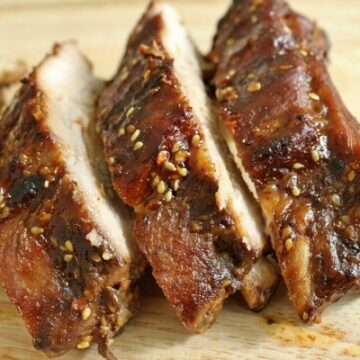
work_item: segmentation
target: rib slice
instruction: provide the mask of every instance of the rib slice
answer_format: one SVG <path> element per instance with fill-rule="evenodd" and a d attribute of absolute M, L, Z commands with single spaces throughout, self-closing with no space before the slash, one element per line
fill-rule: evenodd
<path fill-rule="evenodd" d="M 359 290 L 360 270 L 359 221 L 359 190 L 360 138 L 359 125 L 346 109 L 330 79 L 326 67 L 327 40 L 322 31 L 305 18 L 295 13 L 282 1 L 267 0 L 259 1 L 235 1 L 224 18 L 220 21 L 210 57 L 217 68 L 214 81 L 221 110 L 221 119 L 227 130 L 226 139 L 250 188 L 260 203 L 284 279 L 287 285 L 290 297 L 300 317 L 305 321 L 310 320 L 319 321 L 321 312 L 324 307 L 345 293 Z"/>
<path fill-rule="evenodd" d="M 91 128 L 96 97 L 102 87 L 102 83 L 91 75 L 91 66 L 72 43 L 54 46 L 53 52 L 23 81 L 23 85 L 2 119 L 0 124 L 0 208 L 0 280 L 10 299 L 18 308 L 34 340 L 34 346 L 52 356 L 61 354 L 73 347 L 86 348 L 93 341 L 101 343 L 104 354 L 107 338 L 114 335 L 138 308 L 134 283 L 141 270 L 142 260 L 132 241 L 129 229 L 129 214 L 101 190 L 106 188 L 106 177 L 90 160 L 89 153 L 98 153 Z M 94 160 L 97 164 L 101 161 L 98 155 Z"/>
<path fill-rule="evenodd" d="M 129 38 L 125 55 L 116 75 L 102 93 L 98 105 L 98 127 L 103 141 L 105 154 L 115 190 L 124 201 L 135 209 L 136 215 L 134 228 L 137 242 L 152 267 L 154 277 L 185 327 L 198 332 L 204 330 L 212 324 L 226 297 L 238 289 L 243 279 L 263 249 L 264 236 L 258 225 L 260 217 L 256 208 L 247 208 L 247 193 L 227 171 L 223 162 L 229 162 L 221 145 L 217 142 L 215 126 L 201 77 L 200 58 L 174 10 L 168 5 L 153 1 Z"/>

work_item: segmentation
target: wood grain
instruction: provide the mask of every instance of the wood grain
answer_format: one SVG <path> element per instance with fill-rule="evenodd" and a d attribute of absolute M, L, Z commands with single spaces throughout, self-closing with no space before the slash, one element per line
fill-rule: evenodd
<path fill-rule="evenodd" d="M 280 286 L 269 306 L 259 314 L 249 312 L 237 296 L 228 300 L 215 325 L 203 335 L 191 335 L 185 331 L 174 316 L 159 290 L 151 279 L 147 277 L 142 284 L 142 312 L 127 325 L 122 335 L 115 340 L 113 349 L 120 359 L 133 360 L 164 360 L 177 359 L 181 360 L 274 359 L 319 359 L 360 358 L 360 297 L 348 296 L 339 301 L 327 310 L 320 325 L 306 326 L 299 322 L 287 299 L 284 287 Z M 30 64 L 36 63 L 48 52 L 53 42 L 76 38 L 82 49 L 90 57 L 97 75 L 108 78 L 114 72 L 129 32 L 146 5 L 145 0 L 124 0 L 120 1 L 94 0 L 1 0 L 0 5 L 0 56 L 10 59 L 23 58 Z M 360 102 L 358 98 L 358 86 L 360 79 L 360 0 L 294 0 L 290 2 L 294 8 L 315 19 L 327 30 L 332 43 L 330 71 L 342 97 L 354 115 L 360 118 Z M 44 355 L 33 350 L 30 338 L 14 306 L 9 303 L 4 293 L 0 289 L 0 360 L 30 360 L 45 359 Z M 230 2 L 221 0 L 171 0 L 184 19 L 201 50 L 205 51 L 209 48 L 216 22 Z M 88 351 L 74 351 L 62 357 L 61 360 L 80 359 L 100 359 L 94 347 Z"/>

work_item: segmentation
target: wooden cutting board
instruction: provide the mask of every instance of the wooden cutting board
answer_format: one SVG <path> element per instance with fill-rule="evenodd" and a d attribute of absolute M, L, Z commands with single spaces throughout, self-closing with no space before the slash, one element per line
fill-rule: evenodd
<path fill-rule="evenodd" d="M 287 298 L 285 288 L 281 285 L 267 308 L 258 315 L 247 310 L 240 297 L 235 296 L 227 301 L 215 325 L 203 335 L 190 335 L 179 323 L 151 278 L 143 281 L 142 312 L 125 327 L 123 334 L 116 339 L 113 345 L 113 351 L 122 360 L 164 360 L 177 359 L 196 360 L 259 359 L 336 359 L 360 358 L 360 298 L 348 295 L 326 310 L 321 325 L 309 326 L 299 322 Z M 8 59 L 24 59 L 31 65 L 39 61 L 55 41 L 77 39 L 82 49 L 94 63 L 95 73 L 107 78 L 114 72 L 122 52 L 127 35 L 145 7 L 146 0 L 89 0 L 0 0 L 0 55 Z M 360 0 L 294 0 L 290 1 L 294 8 L 315 19 L 327 30 L 332 42 L 330 71 L 337 86 L 350 110 L 360 119 L 360 99 L 358 94 L 360 81 Z M 32 349 L 31 340 L 14 306 L 9 303 L 5 294 L 0 289 L 0 360 L 30 360 L 45 359 L 44 355 Z M 210 44 L 216 22 L 226 9 L 229 2 L 224 0 L 170 0 L 181 13 L 200 48 L 205 52 Z M 72 351 L 60 359 L 100 359 L 95 348 L 85 351 Z"/>

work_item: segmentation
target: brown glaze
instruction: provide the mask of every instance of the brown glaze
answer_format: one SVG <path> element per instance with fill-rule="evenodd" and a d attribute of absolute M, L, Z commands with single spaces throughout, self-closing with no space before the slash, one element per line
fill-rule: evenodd
<path fill-rule="evenodd" d="M 327 72 L 325 55 L 328 47 L 326 39 L 323 34 L 315 25 L 292 11 L 283 1 L 267 0 L 245 0 L 234 2 L 227 14 L 220 22 L 210 57 L 215 64 L 216 70 L 214 81 L 217 96 L 222 112 L 221 118 L 234 138 L 240 159 L 256 188 L 258 197 L 268 224 L 268 228 L 292 302 L 303 320 L 319 320 L 319 315 L 324 307 L 345 293 L 359 290 L 360 260 L 359 204 L 360 134 L 359 125 L 344 106 Z"/>
<path fill-rule="evenodd" d="M 92 341 L 106 344 L 107 338 L 117 333 L 123 324 L 132 313 L 137 311 L 138 304 L 132 278 L 137 276 L 127 259 L 113 256 L 113 249 L 106 243 L 106 234 L 102 234 L 90 216 L 84 202 L 75 194 L 78 185 L 68 176 L 60 147 L 47 125 L 47 107 L 45 95 L 37 88 L 37 69 L 24 81 L 21 90 L 1 120 L 0 136 L 0 281 L 12 302 L 16 304 L 34 340 L 34 346 L 51 356 L 60 355 L 74 346 L 83 347 Z M 92 246 L 86 235 L 95 229 L 105 240 L 99 247 Z M 106 261 L 102 258 L 105 251 L 112 259 Z"/>
<path fill-rule="evenodd" d="M 136 27 L 129 40 L 124 58 L 115 77 L 101 95 L 98 105 L 98 129 L 101 134 L 114 188 L 126 203 L 135 208 L 136 218 L 134 228 L 137 241 L 152 267 L 154 276 L 178 316 L 189 329 L 201 332 L 212 323 L 225 298 L 239 288 L 240 281 L 249 269 L 255 255 L 246 249 L 236 234 L 235 223 L 228 209 L 220 209 L 216 199 L 218 185 L 213 164 L 209 158 L 202 130 L 194 117 L 189 101 L 182 92 L 181 85 L 175 75 L 173 61 L 165 49 L 162 36 L 164 24 L 161 12 L 155 13 L 156 5 L 151 5 Z"/>

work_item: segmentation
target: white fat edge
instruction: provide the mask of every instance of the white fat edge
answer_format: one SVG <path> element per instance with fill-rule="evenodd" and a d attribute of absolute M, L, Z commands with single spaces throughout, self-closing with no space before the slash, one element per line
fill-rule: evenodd
<path fill-rule="evenodd" d="M 197 55 L 197 51 L 189 37 L 188 33 L 182 25 L 178 15 L 169 5 L 162 5 L 164 28 L 163 39 L 165 47 L 170 56 L 174 59 L 174 68 L 176 76 L 179 80 L 185 94 L 186 94 L 192 108 L 194 116 L 200 124 L 204 134 L 210 161 L 215 169 L 215 178 L 219 185 L 219 189 L 216 195 L 218 204 L 221 209 L 227 207 L 231 210 L 236 222 L 237 229 L 243 238 L 243 242 L 250 248 L 259 254 L 262 251 L 267 241 L 263 231 L 264 226 L 261 216 L 256 213 L 247 201 L 247 189 L 236 180 L 236 176 L 230 176 L 225 165 L 227 162 L 227 155 L 221 145 L 221 140 L 214 134 L 220 134 L 216 124 L 216 120 L 211 110 L 211 105 L 206 93 L 205 87 L 202 80 L 200 64 Z"/>
<path fill-rule="evenodd" d="M 131 255 L 124 230 L 129 227 L 129 220 L 124 216 L 119 216 L 118 212 L 102 194 L 98 184 L 98 180 L 88 156 L 83 133 L 88 126 L 94 114 L 95 99 L 101 87 L 101 81 L 92 76 L 90 65 L 79 52 L 74 43 L 66 43 L 61 45 L 56 54 L 49 57 L 43 62 L 37 70 L 37 78 L 40 90 L 45 93 L 48 113 L 47 124 L 59 143 L 59 147 L 64 159 L 68 176 L 77 186 L 77 190 L 74 195 L 85 205 L 90 216 L 96 225 L 96 230 L 102 233 L 97 235 L 104 237 L 108 240 L 111 247 L 120 259 L 127 258 Z"/>

